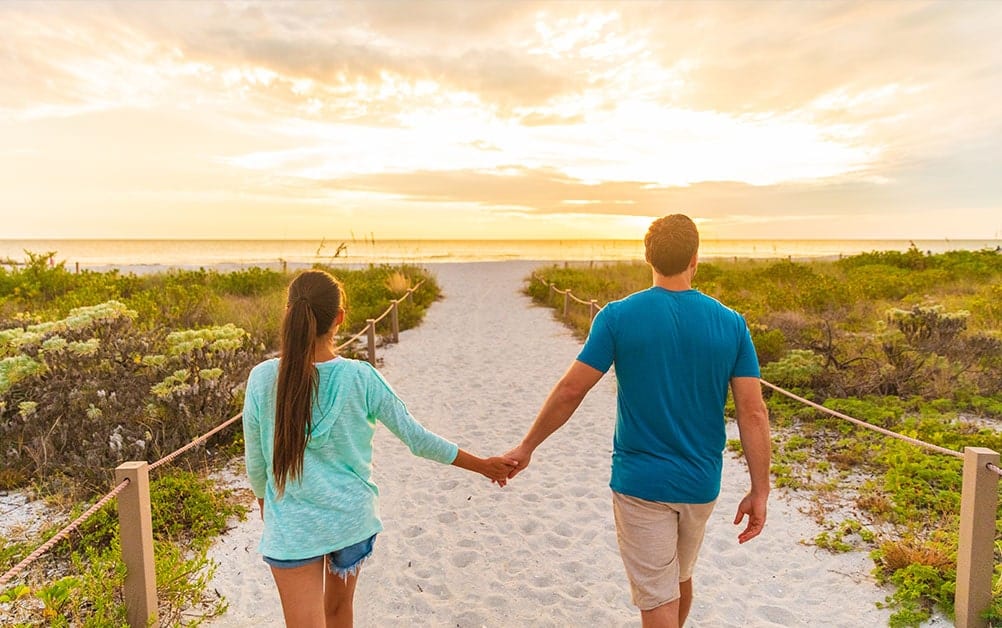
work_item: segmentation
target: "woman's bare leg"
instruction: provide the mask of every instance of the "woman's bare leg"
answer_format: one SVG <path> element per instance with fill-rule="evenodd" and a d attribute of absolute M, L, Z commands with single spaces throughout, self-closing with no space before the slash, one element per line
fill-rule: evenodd
<path fill-rule="evenodd" d="M 278 588 L 287 628 L 323 628 L 325 624 L 324 601 L 324 561 L 320 560 L 300 567 L 285 569 L 271 568 L 272 574 Z"/>
<path fill-rule="evenodd" d="M 329 569 L 325 569 L 324 610 L 325 614 L 326 628 L 353 628 L 353 600 L 358 576 L 358 572 L 349 576 L 345 579 L 330 572 Z"/>

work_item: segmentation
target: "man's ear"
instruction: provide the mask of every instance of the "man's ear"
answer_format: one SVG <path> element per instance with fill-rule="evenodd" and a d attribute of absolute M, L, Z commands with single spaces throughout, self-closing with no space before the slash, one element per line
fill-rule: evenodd
<path fill-rule="evenodd" d="M 345 309 L 339 309 L 337 314 L 334 320 L 334 325 L 339 326 L 343 323 L 345 316 Z"/>

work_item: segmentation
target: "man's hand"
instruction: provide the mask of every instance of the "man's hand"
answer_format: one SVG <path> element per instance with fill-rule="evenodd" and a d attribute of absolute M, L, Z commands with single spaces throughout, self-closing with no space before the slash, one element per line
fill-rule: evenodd
<path fill-rule="evenodd" d="M 517 461 L 506 456 L 492 457 L 483 460 L 481 474 L 499 484 L 500 487 L 504 487 L 511 472 L 517 467 Z"/>
<path fill-rule="evenodd" d="M 508 475 L 508 479 L 514 478 L 519 473 L 529 465 L 531 459 L 532 451 L 524 445 L 520 445 L 505 453 L 503 457 L 511 460 L 516 463 L 515 468 L 511 469 Z"/>
<path fill-rule="evenodd" d="M 742 544 L 754 538 L 760 534 L 765 524 L 767 508 L 767 496 L 758 496 L 748 493 L 742 500 L 738 507 L 736 516 L 733 523 L 738 526 L 747 514 L 748 518 L 748 523 L 745 529 L 738 536 L 739 543 Z"/>

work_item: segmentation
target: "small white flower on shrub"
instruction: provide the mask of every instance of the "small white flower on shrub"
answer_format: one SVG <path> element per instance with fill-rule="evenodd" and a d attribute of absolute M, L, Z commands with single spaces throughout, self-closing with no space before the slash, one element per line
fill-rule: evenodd
<path fill-rule="evenodd" d="M 109 436 L 109 449 L 116 453 L 121 451 L 123 443 L 123 438 L 121 432 L 121 426 L 118 426 Z"/>

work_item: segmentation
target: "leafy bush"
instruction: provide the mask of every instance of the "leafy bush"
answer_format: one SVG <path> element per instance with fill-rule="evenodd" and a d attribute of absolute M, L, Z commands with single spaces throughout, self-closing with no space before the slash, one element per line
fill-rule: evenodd
<path fill-rule="evenodd" d="M 98 491 L 109 482 L 110 472 L 123 459 L 153 460 L 187 442 L 239 410 L 237 391 L 249 366 L 260 357 L 246 347 L 246 333 L 232 325 L 167 334 L 144 330 L 133 323 L 137 314 L 115 300 L 93 306 L 76 308 L 64 319 L 0 330 L 0 433 L 11 446 L 2 466 L 62 488 Z"/>
<path fill-rule="evenodd" d="M 810 385 L 824 370 L 822 358 L 810 350 L 794 349 L 781 359 L 762 366 L 762 377 L 782 387 L 797 388 Z"/>

